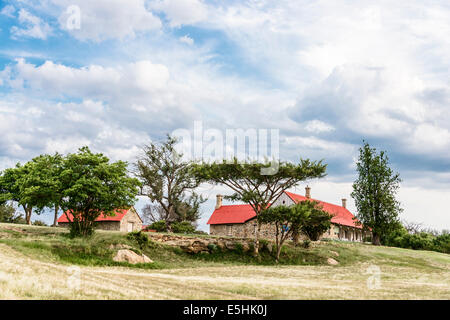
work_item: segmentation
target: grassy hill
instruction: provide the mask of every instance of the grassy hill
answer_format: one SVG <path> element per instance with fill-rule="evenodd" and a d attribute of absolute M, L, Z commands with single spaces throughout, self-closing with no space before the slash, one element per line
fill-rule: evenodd
<path fill-rule="evenodd" d="M 280 264 L 276 264 L 268 251 L 263 250 L 259 259 L 238 250 L 219 251 L 209 254 L 188 254 L 179 249 L 151 241 L 148 246 L 141 248 L 135 241 L 127 239 L 126 233 L 99 231 L 90 239 L 69 239 L 66 230 L 57 228 L 4 224 L 0 224 L 0 298 L 77 299 L 225 299 L 377 299 L 450 299 L 450 255 L 434 252 L 385 247 L 376 247 L 366 244 L 342 242 L 320 242 L 307 249 L 288 245 L 282 254 Z M 110 245 L 125 244 L 132 247 L 134 251 L 143 253 L 154 260 L 153 264 L 132 265 L 112 261 L 114 251 Z M 73 288 L 66 282 L 73 278 L 73 270 L 78 270 L 81 281 L 81 288 Z M 337 260 L 339 265 L 327 265 L 328 257 Z"/>

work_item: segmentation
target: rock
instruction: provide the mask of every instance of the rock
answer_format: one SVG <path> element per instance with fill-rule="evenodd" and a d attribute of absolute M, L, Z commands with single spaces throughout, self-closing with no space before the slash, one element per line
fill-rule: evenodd
<path fill-rule="evenodd" d="M 327 261 L 328 264 L 331 265 L 335 265 L 339 264 L 339 262 L 332 258 L 328 258 Z"/>
<path fill-rule="evenodd" d="M 331 251 L 329 252 L 333 254 L 337 257 L 339 256 L 339 253 L 335 251 Z"/>
<path fill-rule="evenodd" d="M 144 255 L 140 255 L 136 253 L 133 251 L 126 249 L 122 249 L 117 252 L 117 253 L 113 259 L 113 261 L 120 262 L 127 262 L 131 264 L 144 263 L 154 263 L 151 259 Z"/>
<path fill-rule="evenodd" d="M 268 248 L 266 249 L 270 252 L 268 253 L 272 253 L 273 247 L 272 243 L 269 242 L 266 247 Z"/>

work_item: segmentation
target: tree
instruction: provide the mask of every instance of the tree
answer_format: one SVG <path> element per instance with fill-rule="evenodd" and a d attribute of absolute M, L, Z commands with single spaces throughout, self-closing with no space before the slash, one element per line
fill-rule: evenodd
<path fill-rule="evenodd" d="M 22 215 L 21 215 L 16 212 L 16 208 L 11 204 L 10 204 L 5 203 L 0 205 L 0 222 L 7 223 L 25 223 L 25 220 L 24 220 Z"/>
<path fill-rule="evenodd" d="M 355 201 L 358 212 L 356 216 L 366 231 L 369 227 L 372 232 L 372 243 L 380 246 L 382 237 L 388 234 L 398 221 L 398 216 L 401 211 L 400 204 L 396 197 L 400 184 L 401 180 L 398 173 L 394 173 L 389 166 L 389 160 L 384 150 L 377 154 L 376 148 L 371 148 L 367 142 L 364 142 L 364 146 L 360 148 L 359 158 L 356 164 L 357 166 L 358 178 L 353 184 L 353 191 L 351 195 Z"/>
<path fill-rule="evenodd" d="M 250 205 L 255 212 L 257 217 L 263 210 L 267 209 L 269 205 L 277 200 L 283 193 L 287 189 L 294 186 L 300 182 L 308 179 L 319 178 L 325 176 L 326 165 L 319 162 L 301 159 L 300 163 L 296 164 L 288 162 L 278 162 L 278 170 L 271 175 L 263 175 L 261 170 L 266 169 L 267 165 L 263 163 L 252 162 L 240 163 L 235 158 L 233 162 L 224 160 L 222 163 L 208 163 L 196 164 L 193 169 L 196 175 L 203 181 L 215 184 L 221 184 L 229 187 L 233 192 L 233 194 L 224 198 L 234 201 L 241 201 Z M 259 239 L 261 224 L 258 219 L 258 226 L 255 233 L 254 254 L 258 255 Z"/>
<path fill-rule="evenodd" d="M 177 152 L 175 148 L 177 141 L 175 138 L 168 136 L 166 141 L 159 143 L 151 143 L 142 147 L 142 154 L 135 164 L 135 174 L 139 179 L 143 186 L 141 194 L 148 196 L 152 203 L 146 210 L 151 221 L 165 220 L 166 224 L 166 229 L 171 231 L 171 224 L 176 221 L 180 222 L 184 220 L 194 222 L 198 219 L 200 212 L 200 204 L 205 200 L 193 192 L 200 184 L 200 179 L 193 175 L 191 169 L 191 163 L 186 161 L 182 161 L 182 154 Z"/>
<path fill-rule="evenodd" d="M 65 159 L 61 175 L 62 195 L 61 207 L 64 211 L 69 221 L 71 221 L 70 228 L 72 236 L 88 236 L 93 233 L 95 220 L 102 214 L 105 216 L 113 216 L 118 209 L 127 209 L 134 204 L 140 185 L 139 180 L 127 176 L 127 163 L 122 161 L 110 163 L 108 158 L 102 154 L 93 154 L 88 147 L 81 147 L 77 153 L 69 154 Z M 69 211 L 72 215 L 72 220 L 68 214 Z"/>
<path fill-rule="evenodd" d="M 44 154 L 32 159 L 31 163 L 32 163 L 31 169 L 28 174 L 28 187 L 25 188 L 23 196 L 27 198 L 29 202 L 34 204 L 38 212 L 42 212 L 47 207 L 54 207 L 54 221 L 53 226 L 56 226 L 58 217 L 58 213 L 63 195 L 63 190 L 60 177 L 63 169 L 63 156 L 57 153 L 54 155 L 50 155 Z"/>
<path fill-rule="evenodd" d="M 295 205 L 293 209 L 301 212 L 302 219 L 300 223 L 296 225 L 299 229 L 301 233 L 305 234 L 311 241 L 315 241 L 319 240 L 320 236 L 330 228 L 331 224 L 332 215 L 322 209 L 322 205 L 317 201 L 304 200 Z"/>
<path fill-rule="evenodd" d="M 7 201 L 14 201 L 21 205 L 24 210 L 26 223 L 31 225 L 31 217 L 35 200 L 27 196 L 27 190 L 33 187 L 29 178 L 29 175 L 32 170 L 33 164 L 29 162 L 22 166 L 19 162 L 15 167 L 4 170 L 0 178 L 0 203 L 4 203 Z"/>

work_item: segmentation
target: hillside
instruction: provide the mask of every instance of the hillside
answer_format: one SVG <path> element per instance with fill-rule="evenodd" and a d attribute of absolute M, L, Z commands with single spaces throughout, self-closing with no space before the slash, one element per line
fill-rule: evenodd
<path fill-rule="evenodd" d="M 65 229 L 7 224 L 0 224 L 0 299 L 22 298 L 29 299 L 450 299 L 450 256 L 441 253 L 384 247 L 375 247 L 367 244 L 338 242 L 321 242 L 308 249 L 289 246 L 284 250 L 280 264 L 276 265 L 267 250 L 262 250 L 261 259 L 256 259 L 238 247 L 234 250 L 216 251 L 209 254 L 189 254 L 176 247 L 172 247 L 152 241 L 143 249 L 134 241 L 128 239 L 124 233 L 99 231 L 90 239 L 69 239 Z M 135 265 L 112 261 L 116 244 L 127 245 L 151 258 L 155 263 Z M 337 260 L 339 265 L 327 265 L 328 257 Z"/>

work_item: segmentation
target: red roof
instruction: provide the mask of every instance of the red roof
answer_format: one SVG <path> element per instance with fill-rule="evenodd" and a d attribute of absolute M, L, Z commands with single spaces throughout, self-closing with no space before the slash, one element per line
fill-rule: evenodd
<path fill-rule="evenodd" d="M 243 205 L 224 205 L 214 211 L 207 224 L 227 224 L 244 223 L 257 215 L 249 204 L 245 204 Z M 343 207 L 318 200 L 313 199 L 308 199 L 318 201 L 322 205 L 324 210 L 333 215 L 331 222 L 337 224 L 359 228 L 363 227 L 360 225 L 356 225 L 354 219 L 353 221 L 354 215 L 349 210 Z M 286 194 L 296 203 L 306 200 L 309 198 L 300 195 L 285 191 Z"/>
<path fill-rule="evenodd" d="M 102 214 L 95 220 L 97 221 L 121 221 L 123 217 L 127 214 L 130 209 L 126 210 L 125 209 L 121 209 L 116 211 L 114 216 L 106 216 Z M 64 212 L 58 220 L 57 219 L 58 223 L 65 223 L 69 222 L 67 218 L 65 213 Z M 71 221 L 70 222 L 74 219 L 71 212 L 67 211 L 67 215 L 68 215 Z"/>

